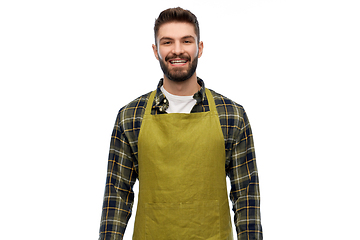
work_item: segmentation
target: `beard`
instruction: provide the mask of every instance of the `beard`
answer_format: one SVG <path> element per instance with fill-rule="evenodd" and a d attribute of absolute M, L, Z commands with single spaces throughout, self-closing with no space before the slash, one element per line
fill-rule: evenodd
<path fill-rule="evenodd" d="M 187 56 L 183 55 L 177 56 L 170 55 L 165 58 L 164 62 L 160 57 L 159 59 L 160 65 L 163 72 L 166 77 L 170 80 L 177 82 L 181 82 L 185 81 L 191 77 L 192 77 L 196 70 L 198 61 L 198 55 L 195 57 L 193 61 L 191 61 L 191 58 Z M 166 63 L 169 59 L 176 58 L 174 57 L 177 57 L 188 60 L 189 65 L 187 69 L 171 69 L 171 70 L 167 67 Z"/>

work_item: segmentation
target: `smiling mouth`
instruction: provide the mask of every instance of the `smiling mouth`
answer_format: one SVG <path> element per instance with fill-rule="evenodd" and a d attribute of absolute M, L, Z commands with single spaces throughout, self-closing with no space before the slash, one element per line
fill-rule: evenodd
<path fill-rule="evenodd" d="M 181 66 L 185 65 L 188 61 L 183 59 L 177 59 L 175 60 L 171 60 L 169 61 L 171 65 L 176 66 Z"/>

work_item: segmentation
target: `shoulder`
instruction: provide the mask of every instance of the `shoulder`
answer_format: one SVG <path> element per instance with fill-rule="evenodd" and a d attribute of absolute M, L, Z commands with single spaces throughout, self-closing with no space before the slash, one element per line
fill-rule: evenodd
<path fill-rule="evenodd" d="M 213 90 L 209 89 L 211 92 L 213 96 L 215 103 L 219 116 L 219 117 L 226 116 L 231 116 L 237 118 L 241 118 L 244 116 L 245 112 L 243 106 L 228 98 L 221 94 L 216 92 Z"/>
<path fill-rule="evenodd" d="M 213 96 L 219 117 L 220 124 L 222 128 L 224 137 L 226 142 L 226 149 L 232 149 L 232 144 L 237 142 L 242 141 L 243 137 L 251 135 L 251 129 L 249 121 L 247 115 L 243 106 L 226 97 L 225 96 L 214 91 L 210 90 Z"/>
<path fill-rule="evenodd" d="M 142 108 L 146 107 L 146 105 L 148 98 L 149 97 L 151 92 L 149 92 L 131 101 L 120 109 L 119 112 L 130 112 L 139 109 L 137 108 Z"/>
<path fill-rule="evenodd" d="M 135 119 L 143 118 L 141 117 L 143 116 L 146 106 L 147 102 L 151 92 L 149 92 L 131 101 L 120 109 L 118 113 L 117 121 L 123 125 L 124 122 L 131 122 Z"/>

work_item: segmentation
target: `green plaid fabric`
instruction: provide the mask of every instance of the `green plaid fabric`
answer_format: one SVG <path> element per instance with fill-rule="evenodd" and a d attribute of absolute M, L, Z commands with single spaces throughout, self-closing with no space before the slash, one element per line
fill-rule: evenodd
<path fill-rule="evenodd" d="M 260 200 L 258 176 L 252 132 L 247 116 L 242 106 L 211 90 L 213 95 L 218 113 L 224 137 L 226 156 L 225 167 L 231 183 L 230 199 L 231 199 L 235 216 L 234 221 L 236 228 L 238 240 L 263 239 L 260 217 Z M 150 92 L 136 99 L 120 109 L 115 124 L 112 135 L 110 147 L 106 185 L 103 204 L 99 240 L 119 240 L 123 238 L 127 223 L 132 213 L 132 208 L 134 197 L 133 186 L 138 176 L 138 137 L 144 112 Z M 191 113 L 209 111 L 209 107 L 205 92 L 204 82 L 198 77 L 198 83 L 202 86 L 199 92 L 193 96 L 197 101 Z M 158 85 L 155 99 L 153 103 L 152 114 L 166 114 L 168 102 L 160 89 L 163 83 L 162 78 Z"/>

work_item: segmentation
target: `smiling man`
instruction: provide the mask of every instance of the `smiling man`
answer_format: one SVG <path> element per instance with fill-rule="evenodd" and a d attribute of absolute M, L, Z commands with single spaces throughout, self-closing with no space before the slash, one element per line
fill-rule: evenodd
<path fill-rule="evenodd" d="M 164 74 L 156 90 L 139 97 L 120 109 L 113 131 L 110 148 L 107 177 L 100 230 L 100 240 L 114 240 L 123 239 L 127 223 L 131 215 L 134 197 L 133 184 L 139 179 L 138 203 L 133 234 L 133 240 L 151 239 L 162 240 L 190 240 L 194 239 L 229 240 L 233 238 L 226 182 L 227 175 L 231 182 L 230 198 L 233 206 L 235 226 L 238 240 L 262 239 L 262 229 L 260 219 L 260 201 L 258 177 L 252 133 L 247 116 L 242 106 L 215 92 L 206 88 L 203 80 L 196 76 L 197 63 L 203 52 L 203 44 L 200 40 L 199 24 L 195 15 L 181 8 L 172 8 L 162 12 L 156 20 L 154 29 L 155 35 L 154 54 Z"/>

